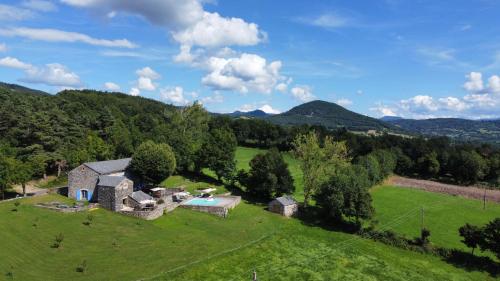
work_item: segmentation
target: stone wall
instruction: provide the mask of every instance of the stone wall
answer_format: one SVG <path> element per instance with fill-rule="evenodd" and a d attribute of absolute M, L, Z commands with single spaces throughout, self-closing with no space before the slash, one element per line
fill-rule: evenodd
<path fill-rule="evenodd" d="M 126 211 L 120 211 L 120 213 L 126 215 L 135 217 L 147 220 L 152 220 L 156 219 L 160 217 L 164 214 L 166 208 L 166 204 L 159 204 L 161 205 L 157 205 L 155 209 L 151 210 L 144 210 L 136 211 L 138 210 Z"/>
<path fill-rule="evenodd" d="M 228 208 L 224 207 L 214 206 L 209 206 L 189 205 L 180 205 L 181 207 L 197 211 L 202 212 L 203 212 L 215 215 L 222 217 L 227 217 L 228 212 Z"/>
<path fill-rule="evenodd" d="M 101 206 L 109 210 L 116 211 L 122 210 L 124 206 L 122 201 L 127 198 L 133 191 L 133 182 L 127 179 L 123 181 L 116 187 L 111 187 L 99 186 L 98 191 L 99 189 L 99 194 L 98 201 Z"/>
<path fill-rule="evenodd" d="M 98 199 L 98 195 L 95 191 L 96 184 L 98 180 L 98 173 L 84 165 L 81 165 L 69 172 L 68 177 L 68 197 L 76 199 L 78 190 L 85 189 L 89 191 L 89 194 L 92 193 L 92 197 L 90 201 L 94 201 Z"/>
<path fill-rule="evenodd" d="M 296 215 L 296 214 L 298 210 L 298 205 L 296 204 L 284 206 L 279 203 L 278 201 L 274 200 L 270 203 L 269 202 L 268 210 L 272 212 L 277 213 L 284 216 L 289 217 Z"/>

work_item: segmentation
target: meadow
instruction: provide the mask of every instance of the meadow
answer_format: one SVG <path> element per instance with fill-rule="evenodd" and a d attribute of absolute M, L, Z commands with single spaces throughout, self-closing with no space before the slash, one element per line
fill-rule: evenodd
<path fill-rule="evenodd" d="M 244 201 L 231 211 L 227 219 L 179 208 L 154 221 L 145 221 L 117 214 L 101 209 L 81 213 L 65 214 L 34 207 L 35 202 L 60 201 L 71 203 L 69 199 L 56 195 L 22 199 L 17 211 L 12 201 L 0 203 L 0 280 L 250 280 L 254 269 L 260 280 L 495 280 L 486 272 L 464 270 L 447 263 L 434 256 L 398 249 L 353 235 L 333 231 L 295 219 L 287 219 L 266 211 L 264 205 Z M 372 191 L 380 227 L 394 229 L 399 232 L 413 236 L 412 224 L 402 225 L 400 217 L 406 211 L 420 206 L 396 202 L 402 198 L 416 196 L 411 194 L 413 190 L 385 187 L 379 187 Z M 213 184 L 177 176 L 167 180 L 166 185 L 186 184 L 192 189 Z M 248 161 L 260 150 L 239 148 L 237 154 L 238 168 L 248 168 Z M 297 185 L 301 185 L 297 163 L 286 155 Z M 432 228 L 431 242 L 440 243 L 438 238 L 441 234 L 445 240 L 447 233 L 440 234 L 439 230 Z M 60 248 L 53 248 L 55 236 L 62 232 L 64 239 Z M 467 218 L 479 223 L 488 219 L 475 215 Z M 94 218 L 89 226 L 84 224 L 89 214 Z M 85 273 L 76 271 L 85 261 L 86 267 Z M 443 220 L 448 220 L 454 213 L 447 213 Z M 302 190 L 299 186 L 296 197 L 300 198 Z M 433 216 L 439 216 L 450 210 L 443 210 Z M 405 195 L 397 190 L 411 193 Z M 491 216 L 498 215 L 495 210 Z"/>

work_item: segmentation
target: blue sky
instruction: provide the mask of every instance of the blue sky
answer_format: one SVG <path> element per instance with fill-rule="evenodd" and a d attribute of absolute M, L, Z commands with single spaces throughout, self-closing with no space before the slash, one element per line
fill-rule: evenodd
<path fill-rule="evenodd" d="M 447 117 L 484 118 L 500 117 L 500 2 L 493 0 L 462 1 L 392 0 L 368 1 L 312 1 L 146 0 L 67 0 L 55 1 L 28 0 L 24 1 L 1 1 L 0 8 L 0 80 L 56 93 L 64 88 L 88 88 L 123 92 L 181 105 L 199 100 L 211 111 L 227 112 L 260 108 L 268 112 L 282 112 L 304 102 L 319 99 L 338 103 L 354 111 L 371 116 L 395 115 L 412 118 Z"/>

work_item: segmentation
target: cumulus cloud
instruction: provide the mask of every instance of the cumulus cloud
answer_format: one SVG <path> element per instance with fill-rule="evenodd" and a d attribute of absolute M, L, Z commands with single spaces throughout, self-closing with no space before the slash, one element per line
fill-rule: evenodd
<path fill-rule="evenodd" d="M 44 12 L 48 12 L 55 11 L 57 10 L 57 6 L 53 3 L 49 1 L 41 0 L 27 0 L 22 2 L 22 6 L 23 6 L 30 9 L 39 11 Z"/>
<path fill-rule="evenodd" d="M 272 107 L 271 105 L 267 104 L 262 104 L 260 107 L 256 104 L 245 104 L 239 108 L 238 107 L 238 111 L 244 112 L 248 112 L 256 110 L 260 110 L 266 113 L 271 114 L 277 114 L 281 113 L 281 111 Z"/>
<path fill-rule="evenodd" d="M 21 69 L 26 70 L 33 67 L 32 65 L 21 61 L 16 58 L 10 57 L 5 57 L 1 59 L 0 60 L 0 66 L 12 68 Z"/>
<path fill-rule="evenodd" d="M 0 4 L 0 21 L 18 21 L 33 17 L 34 14 L 29 10 L 15 7 L 10 5 Z"/>
<path fill-rule="evenodd" d="M 153 80 L 155 80 L 161 78 L 161 75 L 148 66 L 137 70 L 136 73 L 139 76 L 149 78 Z"/>
<path fill-rule="evenodd" d="M 185 29 L 179 31 L 173 32 L 173 39 L 183 45 L 192 46 L 215 47 L 234 45 L 239 45 L 244 46 L 255 45 L 261 42 L 265 37 L 264 33 L 260 32 L 257 24 L 253 23 L 248 23 L 239 18 L 228 18 L 222 17 L 217 13 L 204 12 L 202 19 L 195 24 Z"/>
<path fill-rule="evenodd" d="M 337 100 L 334 102 L 341 106 L 346 107 L 351 105 L 354 103 L 350 100 L 345 98 L 342 98 Z"/>
<path fill-rule="evenodd" d="M 483 90 L 484 88 L 482 76 L 482 73 L 478 72 L 472 72 L 466 75 L 466 77 L 467 81 L 465 82 L 463 86 L 467 91 L 474 92 L 478 92 Z"/>
<path fill-rule="evenodd" d="M 118 84 L 111 82 L 106 82 L 105 84 L 104 82 L 104 88 L 107 90 L 116 92 L 121 90 L 120 86 Z"/>
<path fill-rule="evenodd" d="M 170 88 L 160 89 L 160 95 L 161 99 L 169 103 L 180 106 L 187 105 L 190 101 L 185 97 L 185 93 L 183 88 L 178 86 L 176 87 Z"/>
<path fill-rule="evenodd" d="M 162 76 L 159 74 L 151 68 L 149 67 L 145 67 L 137 70 L 136 73 L 139 76 L 136 85 L 137 83 L 137 88 L 140 90 L 152 91 L 156 90 L 157 86 L 153 81 L 158 79 Z"/>
<path fill-rule="evenodd" d="M 79 76 L 73 72 L 63 65 L 56 63 L 47 64 L 43 67 L 32 67 L 26 70 L 26 77 L 21 79 L 21 81 L 32 83 L 37 83 L 49 85 L 54 86 L 62 86 L 77 87 L 82 85 Z"/>
<path fill-rule="evenodd" d="M 188 27 L 194 25 L 203 18 L 204 11 L 200 1 L 196 0 L 144 0 L 140 1 L 134 0 L 62 0 L 63 3 L 76 7 L 94 9 L 95 11 L 106 15 L 110 12 L 125 12 L 123 13 L 138 15 L 146 19 L 150 22 L 157 25 L 165 26 L 169 28 L 176 29 Z"/>
<path fill-rule="evenodd" d="M 220 103 L 224 102 L 224 98 L 222 94 L 218 92 L 215 92 L 214 94 L 210 96 L 204 97 L 200 100 L 202 104 L 207 104 Z"/>
<path fill-rule="evenodd" d="M 308 86 L 296 86 L 291 89 L 291 93 L 294 98 L 302 102 L 306 102 L 311 101 L 315 99 L 315 97 L 312 93 L 312 91 L 310 87 Z"/>
<path fill-rule="evenodd" d="M 129 92 L 129 95 L 134 96 L 139 96 L 140 94 L 140 90 L 138 88 L 134 87 L 132 87 Z"/>
<path fill-rule="evenodd" d="M 35 40 L 50 42 L 72 42 L 70 43 L 78 42 L 98 46 L 124 48 L 135 48 L 138 46 L 126 39 L 111 40 L 94 38 L 82 33 L 64 31 L 55 29 L 43 29 L 20 27 L 16 27 L 14 28 L 0 28 L 0 36 L 19 37 Z"/>
<path fill-rule="evenodd" d="M 482 73 L 476 72 L 472 72 L 465 76 L 467 77 L 463 87 L 468 93 L 462 97 L 456 97 L 450 96 L 446 97 L 436 98 L 426 95 L 419 95 L 399 101 L 390 106 L 379 104 L 370 109 L 380 115 L 389 115 L 386 113 L 391 113 L 391 115 L 398 115 L 403 117 L 420 119 L 425 118 L 452 117 L 470 118 L 472 119 L 500 117 L 500 77 L 497 75 L 491 75 L 486 86 L 484 82 Z"/>
<path fill-rule="evenodd" d="M 62 0 L 62 2 L 76 7 L 91 8 L 104 14 L 111 12 L 124 12 L 130 14 L 139 15 L 154 24 L 167 27 L 171 32 L 173 39 L 183 45 L 210 47 L 218 47 L 230 45 L 238 45 L 245 46 L 257 44 L 266 39 L 265 33 L 261 32 L 256 23 L 248 23 L 242 19 L 224 17 L 216 13 L 206 12 L 201 4 L 206 1 L 196 0 L 146 0 L 142 1 L 130 0 Z"/>
<path fill-rule="evenodd" d="M 214 56 L 209 58 L 205 61 L 203 66 L 208 70 L 208 74 L 202 78 L 202 83 L 207 86 L 215 90 L 226 90 L 237 91 L 242 93 L 246 93 L 250 91 L 254 91 L 260 93 L 271 93 L 279 80 L 283 79 L 279 72 L 282 65 L 280 61 L 275 61 L 268 63 L 265 58 L 252 54 L 244 53 L 237 57 L 228 58 L 216 57 Z"/>

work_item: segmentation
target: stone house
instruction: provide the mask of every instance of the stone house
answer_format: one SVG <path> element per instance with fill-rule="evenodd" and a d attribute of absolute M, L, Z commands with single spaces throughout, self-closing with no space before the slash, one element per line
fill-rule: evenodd
<path fill-rule="evenodd" d="M 126 169 L 130 163 L 131 158 L 124 159 L 85 163 L 70 171 L 68 175 L 68 196 L 77 200 L 82 201 L 98 202 L 104 208 L 114 211 L 122 210 L 127 202 L 128 198 L 134 191 L 134 182 L 130 179 L 130 175 L 127 174 Z"/>
<path fill-rule="evenodd" d="M 288 196 L 282 196 L 284 197 L 279 197 L 270 202 L 268 206 L 269 211 L 280 214 L 284 216 L 289 217 L 296 215 L 298 211 L 298 203 L 292 197 Z"/>

